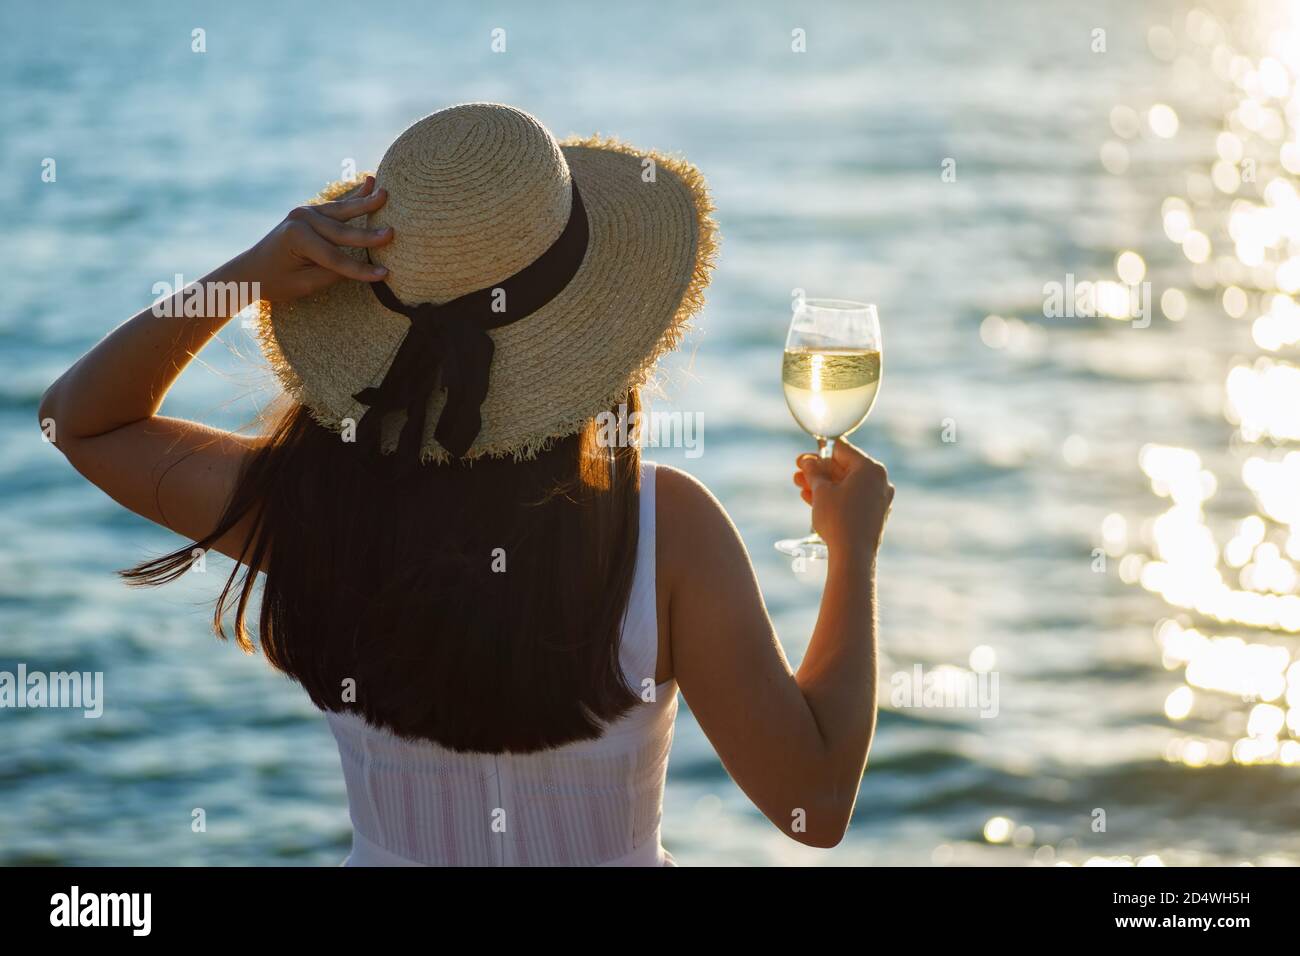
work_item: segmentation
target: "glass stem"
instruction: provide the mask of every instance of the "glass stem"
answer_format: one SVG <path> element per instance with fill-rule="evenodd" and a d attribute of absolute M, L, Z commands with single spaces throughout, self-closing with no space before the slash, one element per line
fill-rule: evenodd
<path fill-rule="evenodd" d="M 819 458 L 828 459 L 832 458 L 836 439 L 817 437 Z M 810 535 L 820 540 L 820 536 L 816 531 L 810 514 Z"/>

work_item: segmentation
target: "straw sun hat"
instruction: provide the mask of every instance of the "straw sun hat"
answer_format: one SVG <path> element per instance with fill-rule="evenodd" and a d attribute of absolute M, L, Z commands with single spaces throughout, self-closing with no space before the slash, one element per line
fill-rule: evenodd
<path fill-rule="evenodd" d="M 658 358 L 677 344 L 689 319 L 700 308 L 715 256 L 713 210 L 700 172 L 685 161 L 599 137 L 559 143 L 535 117 L 509 106 L 479 103 L 447 108 L 416 121 L 390 145 L 374 177 L 390 196 L 383 208 L 350 224 L 396 230 L 393 242 L 383 248 L 342 250 L 388 268 L 386 284 L 342 280 L 319 294 L 292 302 L 259 304 L 258 331 L 265 354 L 285 389 L 323 425 L 338 432 L 355 425 L 355 435 L 412 461 L 444 461 L 451 457 L 509 456 L 526 459 L 625 399 L 631 389 L 646 383 Z M 363 182 L 363 177 L 329 185 L 313 202 L 334 200 Z"/>

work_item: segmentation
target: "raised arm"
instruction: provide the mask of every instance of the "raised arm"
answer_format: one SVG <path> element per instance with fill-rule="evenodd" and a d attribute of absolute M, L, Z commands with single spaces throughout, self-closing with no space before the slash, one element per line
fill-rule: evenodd
<path fill-rule="evenodd" d="M 685 698 L 733 779 L 778 829 L 802 843 L 823 848 L 837 845 L 848 827 L 875 726 L 877 678 L 875 588 L 875 557 L 893 494 L 884 467 L 841 440 L 831 461 L 801 455 L 795 482 L 813 509 L 813 524 L 830 548 L 827 577 L 816 627 L 798 672 L 792 672 L 767 613 L 745 546 L 720 503 L 697 481 L 673 469 L 659 468 L 659 567 L 669 575 L 672 667 Z"/>
<path fill-rule="evenodd" d="M 347 220 L 382 207 L 387 195 L 368 179 L 350 198 L 295 210 L 256 245 L 160 305 L 147 308 L 111 332 L 54 382 L 44 395 L 38 413 L 44 431 L 80 473 L 126 507 L 193 540 L 204 537 L 216 526 L 234 487 L 243 459 L 257 439 L 158 414 L 166 393 L 192 359 L 243 303 L 261 298 L 279 302 L 314 293 L 344 277 L 364 281 L 381 279 L 384 271 L 345 254 L 338 245 L 374 247 L 392 241 L 392 229 L 370 232 L 345 225 Z M 239 528 L 217 544 L 218 549 L 237 557 L 241 546 Z"/>

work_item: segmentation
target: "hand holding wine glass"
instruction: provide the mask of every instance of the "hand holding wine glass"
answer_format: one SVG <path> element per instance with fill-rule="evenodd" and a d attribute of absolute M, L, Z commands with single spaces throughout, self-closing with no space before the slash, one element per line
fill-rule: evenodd
<path fill-rule="evenodd" d="M 847 476 L 837 474 L 836 442 L 862 424 L 874 405 L 881 380 L 881 336 L 875 305 L 835 299 L 804 299 L 797 302 L 787 337 L 781 376 L 787 403 L 797 423 L 818 441 L 819 454 L 828 467 L 814 471 L 819 480 L 835 482 Z M 777 541 L 777 549 L 796 558 L 796 566 L 805 559 L 825 560 L 828 554 L 825 540 L 817 533 L 816 488 L 805 488 L 814 507 L 813 532 L 802 538 Z M 853 455 L 841 456 L 839 467 L 862 466 L 853 459 L 854 454 L 880 470 L 883 482 L 883 468 L 853 448 Z"/>
<path fill-rule="evenodd" d="M 812 524 L 828 547 L 838 551 L 857 548 L 868 558 L 873 557 L 878 547 L 895 491 L 884 466 L 852 445 L 844 438 L 835 443 L 832 458 L 824 458 L 810 452 L 799 456 L 794 480 L 805 502 L 812 506 Z"/>

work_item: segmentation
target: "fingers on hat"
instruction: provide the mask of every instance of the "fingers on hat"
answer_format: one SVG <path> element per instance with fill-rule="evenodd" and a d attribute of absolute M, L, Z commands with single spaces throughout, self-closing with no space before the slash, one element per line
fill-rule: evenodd
<path fill-rule="evenodd" d="M 322 215 L 334 220 L 345 221 L 376 211 L 384 206 L 389 195 L 385 189 L 374 189 L 368 192 L 359 193 L 335 200 L 318 204 L 310 207 Z"/>
<path fill-rule="evenodd" d="M 318 207 L 304 207 L 306 212 L 303 218 L 316 232 L 336 245 L 370 248 L 382 246 L 392 241 L 394 233 L 391 227 L 373 230 L 350 226 L 321 214 Z"/>
<path fill-rule="evenodd" d="M 387 270 L 351 256 L 342 251 L 333 243 L 322 236 L 309 226 L 304 224 L 302 228 L 295 230 L 293 244 L 294 251 L 316 264 L 342 276 L 360 281 L 372 282 L 383 278 Z"/>

